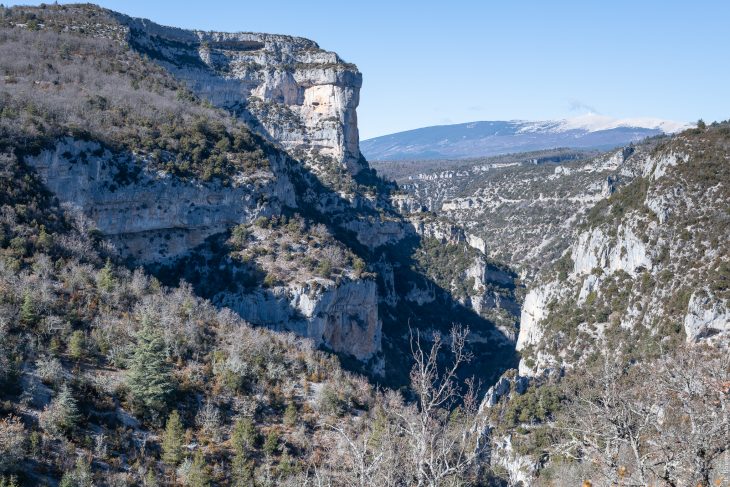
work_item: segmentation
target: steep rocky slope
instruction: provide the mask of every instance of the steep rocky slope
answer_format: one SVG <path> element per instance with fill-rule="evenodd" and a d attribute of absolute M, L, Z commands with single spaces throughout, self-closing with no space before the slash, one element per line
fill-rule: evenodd
<path fill-rule="evenodd" d="M 730 317 L 728 313 L 728 241 L 730 217 L 728 210 L 728 144 L 730 140 L 726 124 L 695 133 L 689 132 L 662 142 L 641 157 L 638 176 L 634 181 L 594 207 L 585 217 L 570 246 L 552 272 L 545 272 L 528 293 L 523 307 L 518 348 L 524 351 L 521 371 L 532 374 L 554 363 L 574 365 L 607 342 L 617 339 L 621 342 L 635 334 L 634 347 L 669 345 L 673 340 L 682 339 L 693 342 L 706 340 L 727 346 Z"/>
<path fill-rule="evenodd" d="M 201 485 L 303 485 L 314 480 L 333 485 L 415 485 L 427 483 L 424 464 L 445 468 L 448 482 L 486 485 L 494 470 L 504 481 L 566 485 L 578 478 L 644 485 L 650 479 L 677 485 L 709 485 L 727 452 L 729 311 L 728 121 L 599 155 L 560 150 L 450 165 L 403 183 L 405 190 L 379 178 L 357 151 L 356 109 L 360 77 L 355 67 L 303 39 L 263 34 L 225 34 L 171 29 L 88 5 L 0 8 L 0 362 L 0 485 L 16 474 L 24 484 Z M 477 419 L 477 396 L 458 392 L 472 374 L 487 392 Z M 448 349 L 472 361 L 455 376 L 439 374 L 450 361 Z M 463 350 L 459 333 L 439 341 L 455 323 L 471 329 Z M 342 369 L 365 371 L 378 386 Z M 410 367 L 420 345 L 420 368 Z M 447 345 L 428 353 L 430 342 Z"/>
<path fill-rule="evenodd" d="M 728 402 L 728 348 L 730 344 L 730 256 L 729 239 L 730 123 L 726 122 L 688 131 L 650 145 L 634 147 L 634 179 L 582 215 L 561 258 L 544 268 L 529 286 L 522 308 L 517 346 L 522 358 L 518 370 L 509 372 L 489 391 L 482 405 L 485 439 L 491 448 L 487 457 L 513 481 L 545 486 L 577 477 L 639 482 L 661 481 L 673 484 L 721 482 L 729 453 L 726 440 L 714 441 L 726 433 Z M 687 417 L 694 417 L 697 424 L 686 424 Z"/>
<path fill-rule="evenodd" d="M 568 245 L 573 230 L 583 214 L 598 202 L 610 196 L 615 190 L 633 179 L 639 171 L 637 162 L 653 144 L 649 143 L 627 148 L 600 155 L 564 150 L 538 152 L 464 161 L 447 161 L 435 163 L 415 161 L 411 163 L 395 162 L 378 163 L 374 167 L 386 177 L 394 177 L 408 194 L 411 207 L 428 209 L 460 224 L 470 236 L 470 241 L 492 258 L 508 263 L 520 271 L 523 277 L 533 276 L 535 272 L 558 257 Z"/>
<path fill-rule="evenodd" d="M 64 207 L 110 243 L 120 262 L 145 268 L 173 287 L 183 278 L 202 296 L 232 309 L 254 324 L 296 332 L 337 353 L 352 367 L 375 374 L 394 384 L 407 382 L 409 325 L 424 332 L 448 330 L 456 319 L 472 329 L 473 366 L 488 383 L 515 362 L 514 345 L 519 307 L 513 273 L 468 246 L 462 231 L 425 213 L 404 218 L 392 201 L 393 185 L 378 179 L 358 152 L 356 109 L 361 78 L 356 68 L 305 39 L 263 34 L 206 33 L 164 27 L 91 6 L 3 10 L 3 67 L 9 81 L 3 88 L 5 143 L 35 170 Z M 34 63 L 16 63 L 20 52 Z M 436 243 L 450 244 L 443 253 Z"/>
<path fill-rule="evenodd" d="M 255 327 L 230 310 L 224 310 L 197 296 L 188 284 L 169 289 L 139 268 L 133 271 L 112 263 L 114 249 L 89 228 L 88 221 L 65 212 L 32 169 L 9 151 L 0 153 L 0 327 L 0 485 L 173 485 L 193 485 L 202 478 L 221 486 L 269 478 L 279 485 L 300 485 L 308 479 L 304 469 L 312 451 L 320 455 L 331 439 L 323 425 L 334 418 L 366 414 L 377 394 L 365 379 L 344 372 L 333 355 L 316 350 L 313 342 L 292 334 Z M 174 451 L 166 444 L 165 418 L 174 415 L 181 421 Z M 191 461 L 193 451 L 209 460 Z M 264 454 L 263 437 L 271 439 Z M 131 379 L 141 373 L 141 382 Z"/>
<path fill-rule="evenodd" d="M 513 272 L 469 245 L 461 228 L 427 212 L 400 213 L 394 184 L 379 179 L 357 151 L 356 107 L 360 77 L 355 68 L 306 40 L 265 34 L 213 34 L 166 28 L 89 5 L 0 8 L 0 168 L 0 485 L 18 479 L 22 484 L 201 485 L 302 485 L 316 477 L 332 485 L 352 485 L 353 473 L 345 435 L 374 437 L 382 424 L 391 433 L 420 418 L 409 383 L 415 336 L 426 351 L 457 323 L 471 329 L 464 356 L 473 358 L 454 383 L 456 388 L 474 374 L 484 388 L 514 365 L 520 292 Z M 399 476 L 407 485 L 423 475 L 409 451 L 422 455 L 408 436 L 390 434 L 366 445 L 389 452 L 378 476 Z M 474 414 L 450 401 L 433 410 L 436 434 L 461 437 L 469 448 L 475 431 L 461 423 Z M 433 354 L 433 366 L 448 364 L 449 352 Z M 447 475 L 456 480 L 466 469 L 477 471 L 471 462 Z M 446 461 L 461 453 L 447 451 Z"/>
<path fill-rule="evenodd" d="M 356 109 L 363 77 L 354 65 L 343 62 L 336 53 L 322 50 L 314 41 L 289 36 L 252 33 L 231 33 L 192 31 L 161 26 L 143 19 L 136 19 L 113 13 L 114 17 L 127 29 L 126 37 L 131 47 L 158 62 L 187 84 L 190 89 L 215 105 L 235 113 L 271 140 L 278 143 L 297 159 L 310 162 L 331 159 L 345 166 L 354 174 L 366 167 L 360 156 Z"/>

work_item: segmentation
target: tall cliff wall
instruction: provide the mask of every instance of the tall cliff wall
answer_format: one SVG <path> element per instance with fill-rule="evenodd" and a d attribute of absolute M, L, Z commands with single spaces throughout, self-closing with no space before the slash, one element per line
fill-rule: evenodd
<path fill-rule="evenodd" d="M 96 142 L 69 138 L 59 141 L 52 147 L 26 159 L 62 204 L 87 218 L 92 227 L 102 232 L 115 245 L 121 256 L 138 265 L 172 265 L 204 245 L 208 238 L 229 231 L 233 226 L 250 224 L 256 219 L 280 214 L 284 206 L 296 207 L 293 187 L 279 166 L 284 163 L 272 155 L 270 162 L 280 177 L 271 170 L 259 170 L 253 175 L 239 175 L 230 187 L 216 182 L 207 183 L 173 177 L 168 174 L 148 171 L 143 158 L 130 154 L 113 152 Z M 381 352 L 381 324 L 378 317 L 376 286 L 373 280 L 348 279 L 342 282 L 306 275 L 301 279 L 266 288 L 220 292 L 211 296 L 216 304 L 229 307 L 251 323 L 293 332 L 312 339 L 314 343 L 365 361 Z"/>
<path fill-rule="evenodd" d="M 46 95 L 36 99 L 46 104 L 32 112 L 52 115 L 41 121 L 51 127 L 41 141 L 31 130 L 22 155 L 61 202 L 81 214 L 85 230 L 97 229 L 132 266 L 143 265 L 166 285 L 175 286 L 184 278 L 200 296 L 233 309 L 254 324 L 292 331 L 353 359 L 372 373 L 386 372 L 382 382 L 399 386 L 407 382 L 410 359 L 409 326 L 426 337 L 447 332 L 455 322 L 471 328 L 472 372 L 488 382 L 513 364 L 518 300 L 513 274 L 484 257 L 484 243 L 448 223 L 421 214 L 404 217 L 391 200 L 397 186 L 376 177 L 359 153 L 356 114 L 361 77 L 356 68 L 307 39 L 265 34 L 223 34 L 169 28 L 88 5 L 47 10 L 42 29 L 57 29 L 73 40 L 72 47 L 59 54 L 54 48 L 44 54 L 50 62 L 10 87 L 31 90 L 64 90 L 62 110 Z M 251 135 L 245 126 L 264 135 Z"/>
<path fill-rule="evenodd" d="M 214 104 L 233 112 L 271 140 L 278 143 L 294 157 L 307 163 L 315 171 L 331 160 L 343 165 L 354 175 L 365 167 L 360 154 L 356 110 L 363 78 L 355 65 L 344 62 L 336 53 L 323 50 L 312 40 L 289 36 L 255 33 L 231 33 L 192 31 L 161 26 L 143 19 L 135 19 L 119 15 L 119 20 L 129 28 L 128 40 L 134 48 L 161 63 L 177 77 L 185 82 L 193 92 Z"/>

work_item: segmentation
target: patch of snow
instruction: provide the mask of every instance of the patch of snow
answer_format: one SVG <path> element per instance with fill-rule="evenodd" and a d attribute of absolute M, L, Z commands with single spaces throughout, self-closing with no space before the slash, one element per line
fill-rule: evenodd
<path fill-rule="evenodd" d="M 588 132 L 592 132 L 622 128 L 639 128 L 655 130 L 660 130 L 665 133 L 670 134 L 684 130 L 694 125 L 688 123 L 645 117 L 619 119 L 593 113 L 583 115 L 567 119 L 552 121 L 539 121 L 531 122 L 513 121 L 523 125 L 517 133 L 544 132 L 565 132 L 573 130 L 582 130 Z"/>
<path fill-rule="evenodd" d="M 611 117 L 591 113 L 560 121 L 560 127 L 561 131 L 575 130 L 584 130 L 591 132 L 621 128 L 641 128 L 659 130 L 665 133 L 673 133 L 681 131 L 691 127 L 689 123 L 650 118 L 632 118 L 618 119 Z"/>

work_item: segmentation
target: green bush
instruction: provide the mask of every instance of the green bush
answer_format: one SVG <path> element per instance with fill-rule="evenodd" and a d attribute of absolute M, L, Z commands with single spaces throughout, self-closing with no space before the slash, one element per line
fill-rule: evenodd
<path fill-rule="evenodd" d="M 84 332 L 80 330 L 77 330 L 72 333 L 67 346 L 68 353 L 70 358 L 74 360 L 79 361 L 85 358 L 87 353 L 86 348 L 86 338 Z"/>
<path fill-rule="evenodd" d="M 512 396 L 509 401 L 507 408 L 504 414 L 504 419 L 507 424 L 516 425 L 520 423 L 525 423 L 529 424 L 539 422 L 543 422 L 550 418 L 552 414 L 558 410 L 560 405 L 560 396 L 556 386 L 551 386 L 546 385 L 538 387 L 530 387 L 524 394 Z"/>
<path fill-rule="evenodd" d="M 53 400 L 50 405 L 46 407 L 41 415 L 40 422 L 44 430 L 54 436 L 69 435 L 73 434 L 81 417 L 79 412 L 77 403 L 70 389 L 64 384 L 58 394 Z"/>
<path fill-rule="evenodd" d="M 264 442 L 263 449 L 264 454 L 268 456 L 272 456 L 277 452 L 279 444 L 279 433 L 275 429 L 271 429 L 268 434 Z"/>

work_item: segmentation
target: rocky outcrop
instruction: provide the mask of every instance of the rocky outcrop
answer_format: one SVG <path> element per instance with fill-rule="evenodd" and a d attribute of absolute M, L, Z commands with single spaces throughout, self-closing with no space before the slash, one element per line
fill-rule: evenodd
<path fill-rule="evenodd" d="M 487 254 L 487 246 L 485 240 L 482 238 L 472 234 L 466 234 L 466 240 L 468 245 L 478 250 L 484 254 Z"/>
<path fill-rule="evenodd" d="M 212 298 L 216 304 L 231 308 L 247 320 L 277 330 L 290 331 L 313 340 L 316 345 L 323 345 L 334 351 L 351 355 L 362 361 L 370 359 L 381 351 L 381 324 L 378 318 L 376 284 L 370 280 L 349 281 L 339 284 L 320 279 L 292 286 L 278 286 L 271 289 L 262 289 L 252 293 L 222 293 Z"/>
<path fill-rule="evenodd" d="M 520 330 L 516 344 L 516 348 L 519 352 L 529 346 L 539 343 L 542 336 L 542 331 L 539 324 L 548 314 L 548 304 L 557 296 L 558 286 L 555 282 L 531 289 L 527 294 L 522 305 L 520 320 Z"/>
<path fill-rule="evenodd" d="M 185 254 L 205 241 L 209 236 L 224 231 L 231 226 L 280 211 L 281 205 L 295 206 L 293 187 L 285 177 L 276 177 L 272 171 L 262 170 L 246 177 L 241 176 L 230 186 L 176 178 L 164 173 L 149 171 L 143 158 L 131 154 L 113 152 L 97 143 L 66 138 L 38 155 L 26 158 L 26 162 L 33 166 L 48 187 L 62 203 L 82 213 L 103 233 L 115 243 L 120 254 L 140 264 L 165 262 Z M 270 161 L 273 168 L 283 162 L 273 156 Z M 265 195 L 266 204 L 260 203 Z"/>
<path fill-rule="evenodd" d="M 360 218 L 353 218 L 342 224 L 342 227 L 350 231 L 354 232 L 358 241 L 363 245 L 372 250 L 382 246 L 394 244 L 402 240 L 407 236 L 413 234 L 412 229 L 404 222 L 400 220 L 385 220 L 373 217 L 362 217 Z"/>
<path fill-rule="evenodd" d="M 501 398 L 506 397 L 512 393 L 520 395 L 526 391 L 529 384 L 529 377 L 509 375 L 505 374 L 498 380 L 496 384 L 489 388 L 480 406 L 480 414 L 484 414 L 487 408 L 491 408 L 497 404 Z"/>
<path fill-rule="evenodd" d="M 510 486 L 530 485 L 539 467 L 539 463 L 534 459 L 528 456 L 521 454 L 515 450 L 512 444 L 512 438 L 509 434 L 493 442 L 491 454 L 492 465 L 505 470 L 507 474 L 508 481 Z"/>
<path fill-rule="evenodd" d="M 687 313 L 684 319 L 684 328 L 687 341 L 693 343 L 703 340 L 714 342 L 727 346 L 730 345 L 730 309 L 718 299 L 712 297 L 705 289 L 692 294 L 688 306 Z"/>
<path fill-rule="evenodd" d="M 524 353 L 529 348 L 534 348 L 540 345 L 545 332 L 541 324 L 550 312 L 549 305 L 560 296 L 561 290 L 560 283 L 551 282 L 529 290 L 523 302 L 520 315 L 520 324 L 516 344 L 516 350 Z M 540 375 L 556 364 L 555 358 L 537 349 L 528 360 L 524 357 L 519 361 L 518 371 L 520 376 L 533 377 Z"/>
<path fill-rule="evenodd" d="M 448 220 L 436 219 L 431 216 L 425 216 L 418 214 L 409 216 L 410 221 L 416 233 L 423 238 L 428 238 L 437 240 L 444 244 L 457 244 L 465 241 L 465 234 L 461 228 Z"/>
<path fill-rule="evenodd" d="M 391 196 L 391 203 L 401 214 L 417 213 L 427 211 L 426 206 L 411 195 L 407 194 L 397 194 Z"/>
<path fill-rule="evenodd" d="M 655 180 L 665 175 L 668 168 L 675 166 L 679 163 L 687 163 L 689 156 L 685 153 L 673 153 L 665 154 L 655 158 L 653 157 L 647 159 L 642 172 L 643 177 L 648 177 Z"/>
<path fill-rule="evenodd" d="M 609 347 L 620 348 L 625 337 L 639 336 L 641 340 L 700 342 L 725 346 L 730 342 L 730 325 L 727 248 L 727 170 L 726 141 L 721 137 L 694 137 L 685 134 L 668 141 L 651 151 L 639 146 L 632 156 L 631 172 L 639 175 L 629 186 L 618 189 L 608 200 L 586 216 L 580 229 L 575 231 L 572 245 L 555 268 L 543 272 L 527 294 L 523 305 L 517 349 L 524 353 L 518 370 L 524 375 L 537 375 L 548 369 L 576 367 L 589 354 Z M 606 161 L 606 166 L 626 169 L 618 154 Z"/>
<path fill-rule="evenodd" d="M 192 91 L 215 105 L 233 112 L 271 140 L 278 143 L 295 158 L 306 163 L 316 172 L 331 160 L 343 165 L 354 175 L 365 167 L 360 153 L 356 111 L 363 77 L 354 65 L 343 62 L 336 53 L 323 50 L 313 41 L 297 37 L 256 33 L 229 33 L 186 30 L 161 26 L 146 20 L 119 16 L 120 21 L 129 28 L 128 40 L 134 48 L 162 64 L 190 87 Z"/>
<path fill-rule="evenodd" d="M 285 176 L 277 177 L 273 171 L 261 170 L 254 174 L 234 176 L 231 186 L 177 178 L 161 172 L 148 171 L 143 157 L 113 152 L 97 143 L 65 138 L 53 147 L 27 159 L 61 203 L 78 212 L 114 243 L 121 255 L 138 265 L 171 263 L 201 246 L 207 238 L 225 231 L 238 224 L 249 223 L 259 217 L 280 214 L 282 206 L 296 207 L 294 189 Z M 228 306 L 252 323 L 296 333 L 333 350 L 367 361 L 380 351 L 381 325 L 378 318 L 376 286 L 373 281 L 348 281 L 337 284 L 329 280 L 312 281 L 248 293 L 240 292 L 214 296 L 213 301 L 222 306 Z M 273 167 L 284 163 L 272 155 L 271 162 Z"/>
<path fill-rule="evenodd" d="M 600 229 L 594 229 L 580 234 L 572 247 L 572 259 L 574 263 L 574 274 L 587 274 L 597 268 L 607 272 L 623 271 L 631 275 L 635 275 L 642 269 L 650 269 L 652 265 L 650 254 L 645 243 L 640 240 L 630 228 L 622 225 L 617 229 L 615 237 L 609 237 Z"/>

